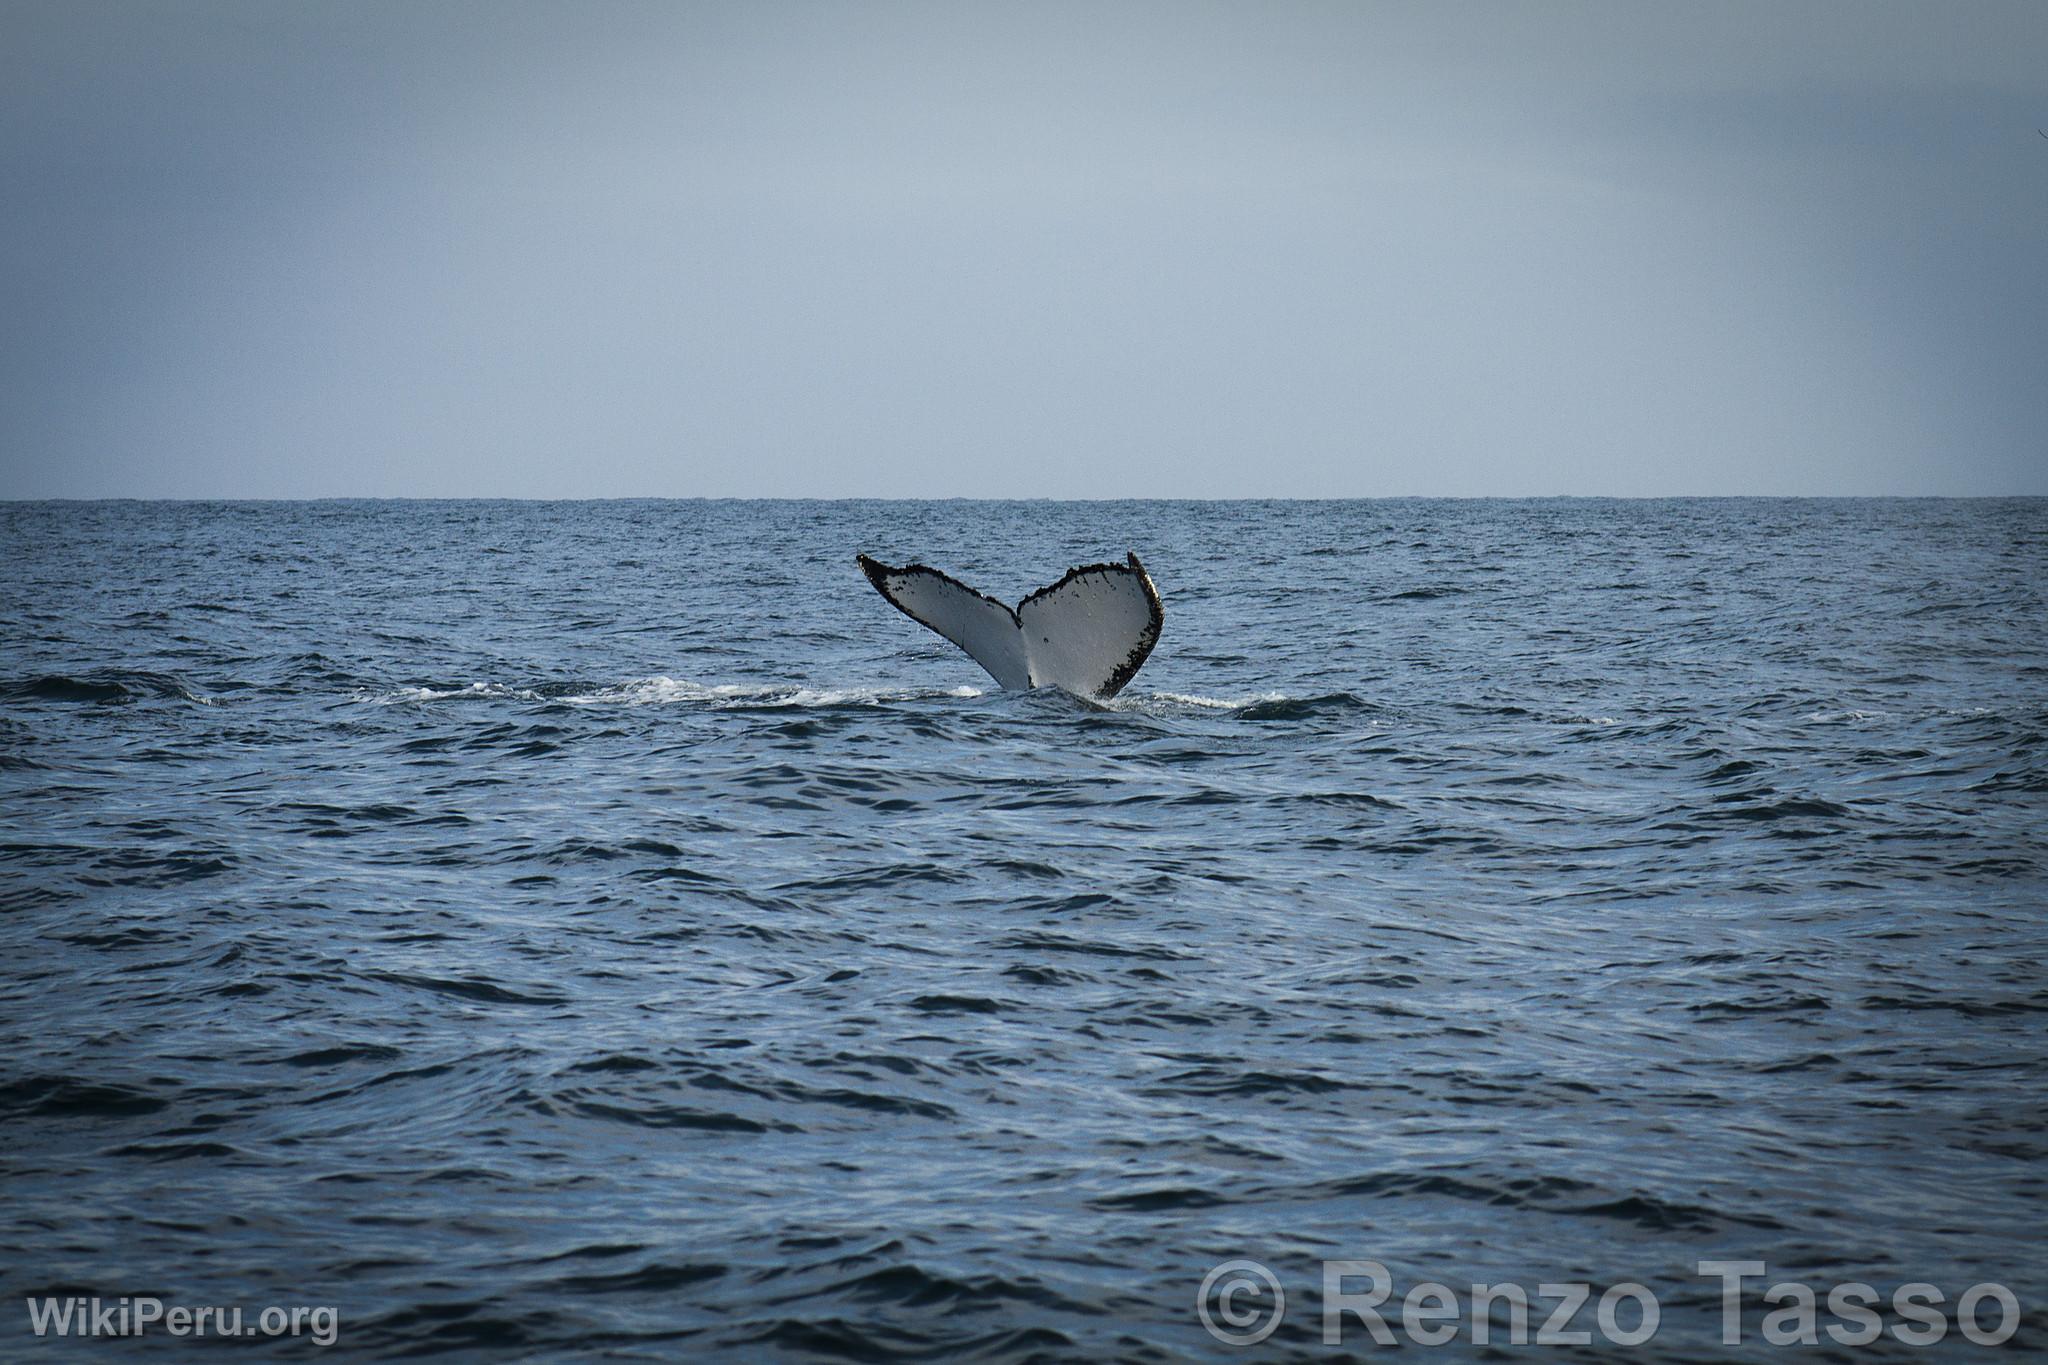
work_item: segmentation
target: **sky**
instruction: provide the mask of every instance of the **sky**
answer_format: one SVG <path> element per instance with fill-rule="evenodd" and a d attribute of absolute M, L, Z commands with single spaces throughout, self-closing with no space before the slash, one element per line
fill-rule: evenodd
<path fill-rule="evenodd" d="M 2019 3 L 1198 3 L 382 0 L 0 0 L 0 497 L 636 496 L 1219 497 L 2048 494 L 2048 4 Z"/>

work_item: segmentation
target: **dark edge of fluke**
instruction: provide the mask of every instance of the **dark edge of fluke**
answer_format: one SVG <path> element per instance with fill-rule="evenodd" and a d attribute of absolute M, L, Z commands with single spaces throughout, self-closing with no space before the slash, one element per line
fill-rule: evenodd
<path fill-rule="evenodd" d="M 1128 565 L 1136 574 L 1145 594 L 1149 609 L 1147 626 L 1139 641 L 1125 660 L 1112 674 L 1100 696 L 1104 698 L 1113 697 L 1125 687 L 1148 659 L 1162 632 L 1164 615 L 1162 601 L 1150 577 L 1134 551 L 1127 551 Z"/>
<path fill-rule="evenodd" d="M 967 593 L 1002 609 L 1016 622 L 1016 611 L 1008 605 L 973 588 L 944 572 L 920 563 L 894 567 L 883 564 L 863 554 L 857 554 L 857 562 L 874 588 L 893 606 L 911 619 L 930 628 L 929 624 L 901 605 L 888 591 L 884 580 L 891 576 L 924 575 L 939 579 Z"/>

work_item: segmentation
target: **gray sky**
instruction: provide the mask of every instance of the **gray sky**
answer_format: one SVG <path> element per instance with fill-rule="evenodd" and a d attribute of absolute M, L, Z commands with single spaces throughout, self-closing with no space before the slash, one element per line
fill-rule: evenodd
<path fill-rule="evenodd" d="M 1362 496 L 1396 494 L 2048 493 L 2048 137 L 2048 4 L 1677 4 L 601 3 L 0 0 L 0 496 Z"/>

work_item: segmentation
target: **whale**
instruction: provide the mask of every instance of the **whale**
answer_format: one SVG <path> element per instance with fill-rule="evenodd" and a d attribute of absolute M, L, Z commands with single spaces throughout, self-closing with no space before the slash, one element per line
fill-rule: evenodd
<path fill-rule="evenodd" d="M 1128 552 L 1125 564 L 1099 563 L 1074 567 L 1056 582 L 1025 597 L 1014 609 L 923 563 L 894 567 L 859 553 L 857 563 L 875 589 L 898 610 L 960 648 L 1005 689 L 1059 688 L 1082 697 L 1106 699 L 1121 691 L 1144 664 L 1159 638 L 1165 616 L 1160 596 L 1135 552 Z"/>

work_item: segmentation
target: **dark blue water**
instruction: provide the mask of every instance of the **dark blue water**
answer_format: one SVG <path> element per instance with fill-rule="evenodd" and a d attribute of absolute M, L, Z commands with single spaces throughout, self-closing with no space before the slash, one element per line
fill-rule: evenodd
<path fill-rule="evenodd" d="M 2048 1050 L 2048 502 L 1345 502 L 0 504 L 0 931 L 1 1345 L 27 1348 L 26 1295 L 151 1294 L 182 1304 L 337 1306 L 341 1352 L 810 1358 L 1256 1358 L 1319 1353 L 1322 1260 L 1379 1259 L 1397 1282 L 1640 1281 L 1663 1305 L 1649 1359 L 1714 1356 L 1721 1306 L 1700 1258 L 1759 1258 L 1781 1279 L 2010 1286 L 2027 1317 L 2008 1353 L 2044 1343 Z M 1142 554 L 1168 611 L 1153 660 L 1107 709 L 1057 694 L 1007 694 L 872 593 L 852 556 L 933 563 L 1011 601 L 1077 562 Z M 1286 1322 L 1257 1350 L 1235 1353 L 1203 1331 L 1194 1297 L 1209 1267 L 1237 1257 L 1267 1265 L 1289 1294 Z M 1889 1339 L 1841 1358 L 1925 1357 Z"/>

